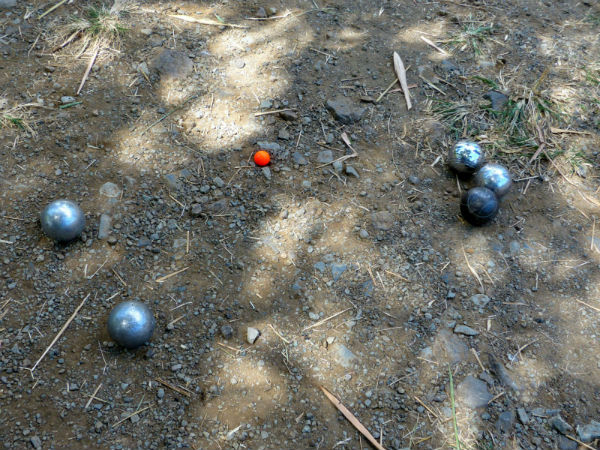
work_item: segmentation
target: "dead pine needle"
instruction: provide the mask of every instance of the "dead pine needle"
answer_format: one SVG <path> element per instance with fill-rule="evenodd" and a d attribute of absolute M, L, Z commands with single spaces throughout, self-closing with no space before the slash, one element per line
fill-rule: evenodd
<path fill-rule="evenodd" d="M 187 397 L 191 397 L 191 393 L 162 379 L 160 378 L 158 378 L 154 379 L 159 383 L 166 387 Z"/>
<path fill-rule="evenodd" d="M 161 277 L 156 279 L 157 284 L 158 283 L 162 283 L 168 279 L 172 277 L 189 269 L 189 266 L 187 266 L 172 273 Z"/>
<path fill-rule="evenodd" d="M 185 15 L 168 15 L 171 17 L 191 23 L 199 23 L 197 24 L 225 27 L 247 29 L 250 27 L 241 25 L 222 22 L 206 19 L 196 18 L 191 16 Z"/>
<path fill-rule="evenodd" d="M 301 331 L 303 332 L 321 325 L 334 318 L 352 309 L 352 307 L 350 307 L 346 309 L 332 315 L 324 319 L 304 328 Z"/>
<path fill-rule="evenodd" d="M 437 420 L 440 417 L 421 400 L 416 396 L 414 396 L 414 399 L 436 418 Z"/>
<path fill-rule="evenodd" d="M 95 397 L 102 385 L 102 383 L 100 383 L 91 395 L 84 408 L 85 409 L 87 409 L 88 408 Z"/>
<path fill-rule="evenodd" d="M 130 414 L 124 418 L 112 425 L 112 428 L 114 428 L 121 424 L 135 415 L 139 414 L 144 411 L 153 407 L 153 405 L 150 405 L 146 407 L 138 410 Z"/>
<path fill-rule="evenodd" d="M 468 267 L 470 271 L 477 280 L 483 290 L 485 290 L 484 286 L 481 280 L 481 279 L 477 273 L 471 265 L 468 259 L 463 245 L 462 249 L 465 260 Z"/>
<path fill-rule="evenodd" d="M 38 16 L 38 20 L 40 20 L 48 14 L 55 10 L 63 4 L 66 3 L 67 0 L 61 0 L 56 4 L 40 15 Z"/>
<path fill-rule="evenodd" d="M 377 450 L 385 450 L 385 448 L 381 445 L 352 413 L 343 405 L 339 399 L 338 399 L 324 387 L 320 386 L 321 389 L 328 398 L 334 405 L 350 422 Z"/>
<path fill-rule="evenodd" d="M 79 311 L 87 300 L 91 294 L 88 294 L 82 301 L 57 334 L 50 344 L 42 354 L 31 369 L 29 369 L 33 375 L 33 372 L 45 356 L 62 335 L 78 313 Z"/>

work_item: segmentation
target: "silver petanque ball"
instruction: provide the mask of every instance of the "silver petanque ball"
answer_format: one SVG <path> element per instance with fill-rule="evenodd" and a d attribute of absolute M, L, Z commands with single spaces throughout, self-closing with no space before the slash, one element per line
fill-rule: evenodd
<path fill-rule="evenodd" d="M 491 190 L 500 198 L 507 194 L 512 185 L 512 180 L 509 171 L 502 165 L 494 163 L 487 163 L 476 172 L 475 177 L 475 184 L 480 187 L 485 187 Z"/>
<path fill-rule="evenodd" d="M 149 341 L 153 333 L 155 326 L 155 319 L 150 309 L 143 303 L 136 301 L 125 301 L 114 307 L 109 316 L 108 321 L 108 331 L 111 338 L 120 345 L 128 349 L 133 349 L 138 347 Z"/>
<path fill-rule="evenodd" d="M 61 242 L 65 242 L 70 241 L 78 237 L 82 232 L 85 226 L 85 215 L 79 206 L 73 201 L 61 199 L 52 202 L 44 208 L 40 217 L 42 229 L 46 235 L 55 240 Z"/>
<path fill-rule="evenodd" d="M 456 143 L 453 148 L 450 149 L 448 163 L 451 168 L 459 174 L 470 175 L 474 173 L 483 165 L 484 159 L 484 153 L 482 148 L 475 142 L 462 140 Z"/>

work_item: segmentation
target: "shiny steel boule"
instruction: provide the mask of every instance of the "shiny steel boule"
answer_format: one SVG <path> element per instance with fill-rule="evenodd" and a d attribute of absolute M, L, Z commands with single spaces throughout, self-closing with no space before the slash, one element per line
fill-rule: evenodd
<path fill-rule="evenodd" d="M 452 149 L 450 149 L 448 163 L 451 168 L 459 174 L 470 175 L 474 173 L 483 165 L 484 159 L 484 153 L 482 148 L 477 143 L 470 141 L 458 141 Z"/>
<path fill-rule="evenodd" d="M 61 199 L 51 202 L 42 212 L 40 217 L 42 229 L 46 235 L 55 240 L 61 242 L 68 242 L 80 236 L 85 226 L 85 215 L 78 205 L 73 201 Z"/>
<path fill-rule="evenodd" d="M 507 168 L 499 164 L 493 163 L 487 163 L 479 169 L 475 175 L 475 184 L 480 187 L 485 187 L 491 190 L 500 198 L 507 194 L 512 184 L 511 176 Z"/>
<path fill-rule="evenodd" d="M 491 221 L 497 215 L 499 208 L 499 203 L 498 198 L 494 192 L 489 189 L 482 187 L 475 187 L 464 193 L 461 199 L 460 208 L 463 218 L 473 225 L 478 226 L 483 225 Z"/>
<path fill-rule="evenodd" d="M 109 316 L 108 321 L 108 331 L 111 338 L 120 345 L 129 349 L 133 349 L 138 347 L 149 341 L 153 333 L 155 326 L 155 319 L 150 309 L 143 303 L 136 301 L 125 301 L 114 307 Z"/>

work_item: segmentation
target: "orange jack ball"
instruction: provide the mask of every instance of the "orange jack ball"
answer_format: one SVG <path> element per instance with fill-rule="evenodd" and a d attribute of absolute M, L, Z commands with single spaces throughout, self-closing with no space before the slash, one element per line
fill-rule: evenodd
<path fill-rule="evenodd" d="M 256 152 L 254 156 L 254 162 L 259 166 L 265 166 L 269 164 L 270 160 L 270 156 L 268 152 L 264 150 L 259 150 L 261 151 Z"/>

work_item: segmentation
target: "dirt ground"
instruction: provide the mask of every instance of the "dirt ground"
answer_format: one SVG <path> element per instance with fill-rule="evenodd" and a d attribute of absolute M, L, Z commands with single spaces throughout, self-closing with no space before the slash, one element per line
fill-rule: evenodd
<path fill-rule="evenodd" d="M 48 11 L 57 2 L 0 0 L 0 441 L 9 449 L 362 449 L 372 446 L 323 394 L 321 385 L 333 393 L 386 449 L 596 449 L 600 435 L 600 298 L 599 148 L 600 140 L 600 7 L 597 1 L 389 0 L 158 1 L 134 0 L 114 3 L 67 1 Z M 480 142 L 490 160 L 507 165 L 515 181 L 492 224 L 475 229 L 460 217 L 459 196 L 472 182 L 456 178 L 446 165 L 448 150 L 461 137 Z M 129 352 L 110 342 L 105 323 L 112 306 L 128 298 L 147 302 L 158 322 L 150 344 Z M 77 200 L 88 219 L 82 238 L 65 245 L 55 244 L 40 231 L 39 212 L 57 197 Z M 395 82 L 393 51 L 405 62 L 412 108 Z M 255 167 L 251 156 L 263 147 L 273 156 L 267 168 Z M 86 296 L 74 320 L 42 359 L 42 355 Z"/>

